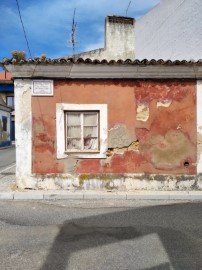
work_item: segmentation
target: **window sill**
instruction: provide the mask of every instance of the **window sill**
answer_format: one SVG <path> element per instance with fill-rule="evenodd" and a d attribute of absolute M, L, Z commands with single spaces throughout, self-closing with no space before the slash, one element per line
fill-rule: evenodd
<path fill-rule="evenodd" d="M 106 158 L 106 153 L 88 153 L 90 152 L 86 153 L 77 153 L 71 152 L 73 153 L 67 152 L 69 153 L 65 153 L 63 154 L 57 153 L 57 159 L 63 159 L 71 157 L 76 158 L 94 159 L 102 159 Z"/>

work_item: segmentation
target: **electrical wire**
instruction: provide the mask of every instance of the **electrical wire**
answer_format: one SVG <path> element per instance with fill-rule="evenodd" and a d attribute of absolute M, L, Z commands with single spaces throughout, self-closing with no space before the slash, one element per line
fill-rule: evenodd
<path fill-rule="evenodd" d="M 29 44 L 26 33 L 22 18 L 19 5 L 18 0 L 16 0 L 18 11 L 19 15 L 23 30 L 24 34 L 28 49 L 31 59 L 32 57 L 32 56 Z"/>

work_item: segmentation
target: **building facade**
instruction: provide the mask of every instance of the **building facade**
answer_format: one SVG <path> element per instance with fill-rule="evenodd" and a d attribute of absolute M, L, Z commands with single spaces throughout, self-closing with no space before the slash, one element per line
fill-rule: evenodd
<path fill-rule="evenodd" d="M 11 74 L 6 72 L 0 72 L 0 147 L 10 146 L 15 139 L 15 127 L 14 100 L 14 85 L 12 80 L 11 79 Z"/>
<path fill-rule="evenodd" d="M 0 95 L 4 102 L 11 110 L 11 141 L 14 142 L 15 140 L 15 106 L 14 87 L 14 83 L 12 79 L 12 74 L 8 72 L 3 71 L 1 72 L 0 73 Z"/>
<path fill-rule="evenodd" d="M 29 60 L 19 63 L 6 62 L 3 66 L 15 76 L 16 114 L 16 145 L 17 165 L 16 174 L 18 186 L 22 188 L 45 189 L 80 189 L 135 190 L 139 189 L 156 190 L 186 190 L 201 189 L 202 156 L 201 139 L 202 133 L 200 119 L 202 100 L 202 83 L 201 62 L 128 61 L 119 61 L 115 62 L 99 61 L 54 60 L 38 61 Z"/>

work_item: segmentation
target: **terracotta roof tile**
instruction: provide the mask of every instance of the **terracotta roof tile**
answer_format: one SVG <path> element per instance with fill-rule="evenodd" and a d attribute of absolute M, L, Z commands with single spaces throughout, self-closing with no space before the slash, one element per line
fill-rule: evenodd
<path fill-rule="evenodd" d="M 139 59 L 134 60 L 134 61 L 130 59 L 124 60 L 120 59 L 116 61 L 115 60 L 111 60 L 109 61 L 105 59 L 101 60 L 93 60 L 89 58 L 85 59 L 81 58 L 79 58 L 76 60 L 72 58 L 49 59 L 36 58 L 34 59 L 29 59 L 17 61 L 16 59 L 7 60 L 3 62 L 0 62 L 1 65 L 14 64 L 54 64 L 90 64 L 117 65 L 202 65 L 202 59 L 196 60 L 198 61 L 192 60 L 189 61 L 185 60 L 181 60 L 183 61 L 177 60 L 173 61 L 169 60 L 165 60 L 161 59 L 157 60 L 153 59 L 149 60 L 148 59 L 138 60 Z M 7 75 L 9 79 L 12 77 L 11 74 L 7 73 Z"/>

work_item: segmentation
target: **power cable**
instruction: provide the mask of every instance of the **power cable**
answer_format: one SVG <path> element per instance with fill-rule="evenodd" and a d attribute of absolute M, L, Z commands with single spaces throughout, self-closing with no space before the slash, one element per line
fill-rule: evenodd
<path fill-rule="evenodd" d="M 28 49 L 31 59 L 32 57 L 32 56 L 28 41 L 25 29 L 22 18 L 19 5 L 18 0 L 16 0 L 17 6 L 18 7 L 18 11 L 21 22 L 24 34 Z"/>

